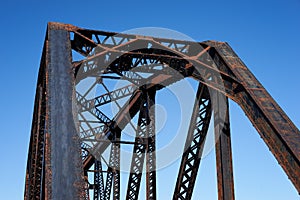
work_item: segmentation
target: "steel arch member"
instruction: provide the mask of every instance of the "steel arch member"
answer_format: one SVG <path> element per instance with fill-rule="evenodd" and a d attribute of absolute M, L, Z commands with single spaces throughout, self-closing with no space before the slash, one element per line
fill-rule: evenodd
<path fill-rule="evenodd" d="M 113 199 L 120 199 L 120 145 L 125 144 L 134 145 L 134 152 L 147 152 L 148 171 L 146 175 L 148 199 L 156 199 L 155 170 L 155 140 L 155 131 L 149 130 L 146 142 L 141 145 L 137 138 L 134 142 L 122 141 L 122 132 L 127 125 L 132 123 L 132 118 L 139 113 L 140 123 L 149 116 L 143 115 L 146 110 L 143 106 L 151 99 L 154 104 L 154 97 L 148 91 L 155 92 L 185 78 L 191 78 L 199 82 L 198 90 L 192 117 L 175 189 L 172 199 L 191 199 L 205 138 L 212 112 L 214 113 L 215 133 L 217 138 L 216 151 L 219 199 L 225 200 L 234 199 L 233 177 L 229 121 L 228 99 L 233 100 L 240 106 L 289 178 L 300 194 L 300 133 L 298 129 L 227 43 L 214 41 L 195 42 L 83 29 L 72 25 L 52 22 L 48 24 L 38 78 L 27 162 L 24 198 L 28 200 L 35 199 L 109 199 L 111 190 Z M 87 98 L 85 94 L 76 93 L 76 85 L 88 77 L 98 78 L 102 80 L 124 80 L 128 84 L 119 88 L 111 89 L 93 98 Z M 127 188 L 127 199 L 137 199 L 139 186 L 141 181 L 140 167 L 133 160 L 132 168 L 138 169 L 130 175 Z M 112 117 L 105 113 L 102 107 L 110 103 L 117 103 L 121 99 L 125 99 L 125 104 L 119 105 L 117 111 Z M 99 162 L 103 152 L 112 145 L 107 171 Z M 218 99 L 223 99 L 226 105 L 224 110 L 213 106 Z M 93 174 L 94 182 L 87 187 L 87 176 L 88 172 Z M 78 113 L 82 115 L 82 119 L 76 120 L 73 115 Z M 94 119 L 85 119 L 85 113 L 89 113 Z M 146 128 L 155 130 L 155 122 Z M 77 53 L 81 59 L 76 60 L 72 53 Z M 225 115 L 223 121 L 219 119 L 220 113 Z M 141 156 L 132 159 L 144 160 Z M 87 141 L 81 140 L 81 135 Z M 142 76 L 143 73 L 150 76 Z"/>

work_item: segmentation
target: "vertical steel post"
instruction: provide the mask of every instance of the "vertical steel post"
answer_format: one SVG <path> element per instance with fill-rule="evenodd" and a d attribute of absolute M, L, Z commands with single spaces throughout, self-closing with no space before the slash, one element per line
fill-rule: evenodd
<path fill-rule="evenodd" d="M 215 144 L 216 158 L 217 181 L 218 185 L 218 200 L 234 200 L 234 183 L 233 176 L 232 155 L 230 133 L 229 110 L 228 98 L 219 92 L 215 91 L 213 97 L 214 120 L 215 138 L 216 146 Z M 219 104 L 220 101 L 225 102 L 225 107 Z"/>
<path fill-rule="evenodd" d="M 71 46 L 69 32 L 60 28 L 50 24 L 48 35 L 49 43 L 49 61 L 47 69 L 49 74 L 49 82 L 47 86 L 48 104 L 49 110 L 48 117 L 48 129 L 51 139 L 51 162 L 52 184 L 52 199 L 71 199 L 75 200 L 84 198 L 83 196 L 84 186 L 82 161 L 80 156 L 81 154 L 79 138 L 74 120 L 72 105 L 72 100 L 75 100 L 74 81 L 74 77 L 72 69 Z"/>
<path fill-rule="evenodd" d="M 116 135 L 116 140 L 115 138 L 116 143 L 112 145 L 114 145 L 115 152 L 114 153 L 115 158 L 114 161 L 113 174 L 114 172 L 113 185 L 113 200 L 119 200 L 120 198 L 120 142 L 119 144 L 120 138 L 120 132 L 117 132 Z"/>
<path fill-rule="evenodd" d="M 162 85 L 168 85 L 181 79 L 174 78 L 178 73 L 186 77 L 191 76 L 202 83 L 199 86 L 185 146 L 185 151 L 182 158 L 173 199 L 191 199 L 204 145 L 213 106 L 215 127 L 217 176 L 218 182 L 219 200 L 234 200 L 234 189 L 228 101 L 227 97 L 237 102 L 244 111 L 299 193 L 300 191 L 300 132 L 271 96 L 258 81 L 227 43 L 212 41 L 198 43 L 129 35 L 87 30 L 67 24 L 49 23 L 40 67 L 28 157 L 24 198 L 28 200 L 35 199 L 89 199 L 89 189 L 103 185 L 100 181 L 102 174 L 100 166 L 95 163 L 95 180 L 94 185 L 90 184 L 90 188 L 85 187 L 83 176 L 83 168 L 87 176 L 87 170 L 91 168 L 95 160 L 90 154 L 82 165 L 79 137 L 74 119 L 72 102 L 75 98 L 74 76 L 80 79 L 103 70 L 101 63 L 87 64 L 91 54 L 96 53 L 95 58 L 103 58 L 109 55 L 109 60 L 118 59 L 106 68 L 107 72 L 114 72 L 128 81 L 138 85 L 142 84 L 144 78 L 135 71 L 130 69 L 141 70 L 140 64 L 148 63 L 166 65 L 177 72 L 172 74 L 164 69 L 155 69 L 155 73 L 148 78 L 153 78 L 149 88 L 143 86 L 134 92 L 132 96 L 111 121 L 101 110 L 96 108 L 92 109 L 92 114 L 108 127 L 106 134 L 115 136 L 108 139 L 115 141 L 112 146 L 105 189 L 101 186 L 102 199 L 110 200 L 111 191 L 113 187 L 113 200 L 120 199 L 120 137 L 121 131 L 130 120 L 126 115 L 134 116 L 140 110 L 139 126 L 141 132 L 137 132 L 136 144 L 133 152 L 137 154 L 132 160 L 132 169 L 128 184 L 127 199 L 137 199 L 142 175 L 143 163 L 146 156 L 146 199 L 156 199 L 155 110 L 150 108 L 155 104 L 155 91 L 153 87 L 163 89 Z M 141 42 L 153 45 L 150 49 L 130 52 L 135 45 L 140 46 Z M 83 55 L 85 59 L 72 62 L 72 50 Z M 208 52 L 213 60 L 214 64 L 202 62 L 211 58 L 200 57 L 204 52 Z M 99 145 L 100 151 L 92 152 L 101 154 L 110 144 Z M 100 53 L 93 50 L 97 46 L 104 50 Z M 95 190 L 94 198 L 99 199 L 99 190 Z M 124 90 L 119 90 L 116 94 L 128 95 Z M 206 48 L 201 52 L 197 54 L 199 50 L 196 46 Z M 207 87 L 211 88 L 214 94 L 209 94 Z M 226 102 L 224 107 L 219 102 Z M 107 95 L 106 101 L 111 102 Z M 196 64 L 200 68 L 195 70 Z"/>
<path fill-rule="evenodd" d="M 155 136 L 156 132 L 155 131 L 155 96 L 156 90 L 148 90 L 146 96 L 147 100 L 146 104 L 147 108 L 146 110 L 148 114 L 147 115 L 147 143 L 146 164 L 146 199 L 149 200 L 156 200 L 156 161 Z"/>
<path fill-rule="evenodd" d="M 113 200 L 117 200 L 120 199 L 120 168 L 119 170 L 120 164 L 120 143 L 118 143 L 118 142 L 120 139 L 120 130 L 116 130 L 113 140 L 117 142 L 114 142 L 112 142 L 111 147 L 110 158 L 107 175 L 105 189 L 105 198 L 106 200 L 110 200 L 111 190 L 113 187 Z"/>
<path fill-rule="evenodd" d="M 139 195 L 140 186 L 142 175 L 146 149 L 147 144 L 145 144 L 145 140 L 147 129 L 146 111 L 146 107 L 144 106 L 145 102 L 144 95 L 143 95 L 139 98 L 143 98 L 141 101 L 139 116 L 138 121 L 136 133 L 135 142 L 133 149 L 133 153 L 132 158 L 130 172 L 126 197 L 127 200 L 134 200 L 138 199 Z"/>
<path fill-rule="evenodd" d="M 191 119 L 184 150 L 182 157 L 177 180 L 176 185 L 173 196 L 173 200 L 183 199 L 187 200 L 191 199 L 197 175 L 200 164 L 202 154 L 208 129 L 211 116 L 211 102 L 207 87 L 200 83 L 198 89 Z"/>
<path fill-rule="evenodd" d="M 93 185 L 94 193 L 94 200 L 104 200 L 104 186 L 103 177 L 102 166 L 101 161 L 95 160 L 94 165 L 94 187 Z"/>

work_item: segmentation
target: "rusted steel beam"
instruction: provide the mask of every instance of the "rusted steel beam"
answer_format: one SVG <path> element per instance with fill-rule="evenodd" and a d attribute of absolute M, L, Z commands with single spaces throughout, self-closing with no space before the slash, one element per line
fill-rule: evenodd
<path fill-rule="evenodd" d="M 38 86 L 37 90 L 37 94 L 35 108 L 35 115 L 33 121 L 32 137 L 30 143 L 30 148 L 29 161 L 27 165 L 28 169 L 27 170 L 27 176 L 25 194 L 25 199 L 42 199 L 43 193 L 44 193 L 43 188 L 43 166 L 44 148 L 45 126 L 45 115 L 46 109 L 45 100 L 44 89 L 42 86 Z"/>
<path fill-rule="evenodd" d="M 111 102 L 128 96 L 132 94 L 136 89 L 137 88 L 133 85 L 128 85 L 110 92 L 96 97 L 94 98 L 96 99 L 88 100 L 88 109 L 92 109 L 94 107 L 98 107 Z"/>
<path fill-rule="evenodd" d="M 106 200 L 110 200 L 111 196 L 111 191 L 113 188 L 113 192 L 112 196 L 113 200 L 119 200 L 120 198 L 120 144 L 118 143 L 112 143 L 111 146 L 111 150 L 107 176 L 106 179 L 106 183 L 104 193 L 104 199 Z M 120 132 L 118 132 L 113 139 L 118 141 L 120 138 Z"/>
<path fill-rule="evenodd" d="M 216 158 L 216 162 L 218 193 L 218 200 L 235 200 L 234 191 L 233 168 L 232 163 L 232 154 L 231 145 L 230 132 L 229 111 L 228 98 L 219 92 L 215 91 L 212 95 L 212 101 L 214 116 L 215 143 Z M 224 101 L 226 105 L 223 106 Z"/>
<path fill-rule="evenodd" d="M 83 171 L 82 162 L 80 156 L 80 145 L 77 130 L 73 118 L 72 107 L 72 103 L 71 99 L 74 99 L 74 77 L 72 73 L 71 48 L 70 40 L 68 31 L 59 29 L 50 25 L 48 28 L 49 52 L 48 51 L 49 61 L 47 68 L 49 75 L 49 81 L 47 87 L 47 92 L 49 112 L 48 111 L 47 131 L 50 135 L 51 145 L 51 162 L 52 184 L 52 199 L 83 199 L 84 181 L 82 177 Z"/>
<path fill-rule="evenodd" d="M 243 87 L 236 93 L 236 101 L 241 107 L 277 160 L 299 193 L 300 193 L 300 147 L 299 143 L 300 139 L 300 132 L 280 107 L 271 96 L 248 69 L 245 65 L 227 43 L 213 42 L 209 42 L 208 44 L 215 48 L 218 53 L 225 62 L 227 66 L 238 79 Z"/>
<path fill-rule="evenodd" d="M 43 49 L 42 59 L 41 60 L 35 98 L 34 111 L 32 122 L 32 126 L 29 146 L 27 162 L 26 177 L 24 196 L 24 199 L 28 200 L 35 199 L 47 199 L 48 197 L 49 186 L 45 184 L 45 176 L 49 176 L 49 169 L 45 166 L 48 159 L 44 159 L 47 154 L 48 145 L 47 144 L 47 134 L 45 131 L 46 127 L 47 115 L 46 117 L 47 109 L 46 103 L 47 99 L 46 97 L 47 73 L 46 69 L 47 63 L 46 59 L 47 51 L 47 41 L 46 39 Z M 49 180 L 46 181 L 49 183 Z"/>
<path fill-rule="evenodd" d="M 164 38 L 146 37 L 121 33 L 110 32 L 82 29 L 78 27 L 68 25 L 68 30 L 74 33 L 75 36 L 72 42 L 74 45 L 74 49 L 81 53 L 85 56 L 87 56 L 88 52 L 86 49 L 91 49 L 96 47 L 100 49 L 100 51 L 115 48 L 119 46 L 123 46 L 128 45 L 128 43 L 138 39 L 142 41 L 142 39 L 151 41 L 156 43 L 159 45 L 172 50 L 185 54 L 189 56 L 196 56 L 199 52 L 199 43 L 191 41 L 175 40 Z M 84 43 L 87 46 L 83 46 Z M 156 48 L 156 46 L 153 47 Z"/>
<path fill-rule="evenodd" d="M 111 131 L 116 130 L 123 130 L 125 127 L 130 121 L 137 113 L 142 99 L 141 98 L 141 90 L 137 89 L 138 90 L 135 90 L 130 98 L 118 112 L 115 116 L 113 120 L 112 127 L 108 127 L 110 128 L 104 133 L 107 137 L 108 138 L 105 138 L 110 140 L 113 135 Z M 156 74 L 156 75 L 151 76 L 142 89 L 147 90 L 153 90 L 157 89 L 157 90 L 161 89 L 178 81 L 182 79 L 184 77 L 179 76 L 175 76 L 173 77 L 169 75 L 160 74 Z M 93 154 L 98 156 L 108 147 L 109 143 L 105 142 L 99 142 L 93 151 Z M 84 162 L 84 169 L 91 167 L 91 159 L 87 158 Z M 160 85 L 159 87 L 156 85 Z"/>
<path fill-rule="evenodd" d="M 233 51 L 228 44 L 210 41 L 201 43 L 98 31 L 83 29 L 69 24 L 49 23 L 41 63 L 39 75 L 27 166 L 24 199 L 54 199 L 58 198 L 73 199 L 89 198 L 88 189 L 84 188 L 83 180 L 80 180 L 82 169 L 88 169 L 95 163 L 95 159 L 90 155 L 85 158 L 83 168 L 80 161 L 79 140 L 71 140 L 77 137 L 75 125 L 72 124 L 71 99 L 74 99 L 73 86 L 84 78 L 103 71 L 103 78 L 109 78 L 106 74 L 115 74 L 119 77 L 132 83 L 138 88 L 127 103 L 112 120 L 99 110 L 95 109 L 93 111 L 108 128 L 104 131 L 108 139 L 114 138 L 116 133 L 125 127 L 139 110 L 141 103 L 141 90 L 153 88 L 158 90 L 186 77 L 192 77 L 211 90 L 216 90 L 239 104 L 261 136 L 300 194 L 300 132 L 248 69 Z M 228 124 L 228 128 L 216 126 L 216 134 L 221 133 L 216 148 L 217 154 L 219 199 L 234 199 L 229 130 L 229 124 L 227 118 L 224 124 Z M 188 176 L 184 167 L 180 170 L 176 188 L 179 192 L 181 187 L 185 194 L 175 192 L 173 198 L 189 199 L 191 197 L 199 163 L 199 157 L 193 157 L 197 163 L 190 167 L 194 176 Z M 114 174 L 114 186 L 114 200 L 119 198 L 120 187 L 118 167 L 115 163 L 115 167 L 108 170 L 108 174 Z M 71 50 L 77 51 L 93 64 L 82 61 L 71 63 Z M 151 191 L 151 174 L 148 174 L 148 199 L 157 192 Z M 141 77 L 139 72 L 156 74 L 149 79 Z M 103 96 L 99 104 L 112 102 L 108 95 Z M 148 150 L 155 147 L 153 136 L 147 143 Z M 163 69 L 157 69 L 153 66 L 157 64 L 164 65 Z M 110 65 L 102 63 L 108 55 Z M 191 164 L 183 155 L 182 163 Z M 108 146 L 104 146 L 98 148 L 100 154 Z M 103 130 L 90 127 L 90 132 Z M 121 89 L 125 96 L 131 93 Z M 87 110 L 94 106 L 87 103 Z M 187 147 L 191 146 L 191 141 L 187 140 Z M 149 158 L 148 165 L 155 157 Z M 117 142 L 112 144 L 113 146 L 121 144 Z M 187 182 L 183 181 L 182 177 L 187 178 Z M 144 62 L 148 66 L 141 66 Z M 217 125 L 219 119 L 215 118 Z M 57 155 L 61 155 L 59 160 Z M 148 48 L 149 43 L 152 47 Z"/>
<path fill-rule="evenodd" d="M 115 132 L 117 132 L 124 129 L 125 127 L 136 114 L 138 112 L 138 108 L 141 102 L 140 95 L 141 95 L 141 91 L 140 90 L 136 90 L 122 108 L 116 115 L 114 118 L 113 122 L 104 133 L 106 141 L 107 140 L 111 140 L 114 138 Z M 93 151 L 92 154 L 97 157 L 100 157 L 103 151 L 108 147 L 110 143 L 108 142 L 98 142 L 92 151 Z M 84 164 L 83 165 L 84 169 L 86 169 L 90 168 L 92 159 L 88 158 L 84 160 Z"/>
<path fill-rule="evenodd" d="M 173 200 L 177 200 L 179 199 L 184 200 L 188 200 L 192 198 L 193 191 L 201 159 L 207 133 L 211 116 L 211 103 L 210 96 L 208 90 L 206 86 L 200 83 L 198 87 L 196 98 L 194 105 L 193 111 L 187 136 L 184 151 L 182 157 L 177 180 L 176 185 L 173 196 Z"/>
<path fill-rule="evenodd" d="M 127 190 L 126 199 L 129 200 L 134 200 L 139 198 L 139 194 L 141 179 L 142 175 L 146 149 L 147 145 L 144 141 L 146 137 L 147 127 L 147 121 L 149 121 L 146 116 L 147 112 L 147 107 L 144 106 L 145 100 L 143 97 L 142 102 L 140 108 L 138 123 L 136 134 L 135 141 L 136 144 L 134 145 L 132 158 L 131 164 L 130 173 L 127 186 Z"/>
<path fill-rule="evenodd" d="M 104 181 L 103 177 L 102 166 L 101 161 L 96 160 L 94 163 L 94 179 L 93 192 L 94 200 L 104 200 Z"/>
<path fill-rule="evenodd" d="M 155 124 L 155 107 L 154 109 L 155 102 L 155 98 L 156 90 L 151 89 L 153 90 L 148 90 L 146 93 L 146 107 L 147 115 L 149 116 L 146 116 L 147 120 L 146 133 L 147 142 L 146 149 L 146 199 L 151 200 L 156 200 L 156 190 L 157 192 L 156 185 L 156 138 L 155 133 L 156 135 Z"/>
<path fill-rule="evenodd" d="M 204 74 L 202 74 L 202 71 L 208 72 L 212 74 L 216 74 L 225 78 L 223 79 L 229 80 L 234 83 L 238 83 L 237 79 L 224 71 L 214 67 L 209 64 L 199 60 L 198 58 L 192 57 L 188 57 L 182 54 L 176 55 L 177 52 L 171 52 L 167 49 L 161 46 L 162 49 L 157 50 L 153 52 L 146 50 L 141 50 L 138 52 L 134 52 L 126 51 L 122 50 L 118 51 L 118 55 L 115 51 L 115 55 L 110 58 L 113 62 L 108 66 L 104 65 L 100 65 L 90 64 L 91 61 L 96 61 L 94 62 L 100 63 L 105 60 L 105 54 L 101 52 L 101 54 L 96 56 L 87 58 L 83 64 L 78 66 L 80 70 L 85 70 L 78 72 L 78 80 L 80 80 L 104 70 L 112 70 L 119 66 L 115 65 L 124 59 L 127 63 L 132 59 L 139 59 L 141 58 L 154 59 L 161 63 L 168 64 L 169 66 L 177 71 L 186 71 L 188 66 L 192 64 L 191 71 L 196 71 L 205 78 Z M 126 70 L 132 69 L 136 66 L 132 65 L 132 68 L 129 68 Z M 209 84 L 211 82 L 208 80 L 204 80 Z M 125 71 L 123 72 L 129 72 Z"/>

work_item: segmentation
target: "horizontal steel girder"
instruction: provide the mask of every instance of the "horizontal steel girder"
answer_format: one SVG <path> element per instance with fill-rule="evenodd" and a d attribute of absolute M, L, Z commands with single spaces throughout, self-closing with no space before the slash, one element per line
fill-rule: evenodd
<path fill-rule="evenodd" d="M 24 199 L 49 199 L 58 195 L 60 190 L 58 175 L 67 170 L 70 176 L 62 181 L 69 187 L 67 191 L 72 193 L 63 192 L 63 196 L 77 199 L 81 198 L 82 181 L 77 177 L 78 173 L 91 167 L 96 162 L 90 154 L 85 157 L 83 166 L 77 163 L 77 157 L 69 162 L 63 164 L 56 157 L 60 153 L 67 159 L 72 152 L 76 152 L 77 145 L 75 141 L 68 140 L 75 132 L 70 116 L 71 104 L 68 100 L 75 98 L 72 92 L 74 85 L 89 76 L 100 76 L 104 79 L 109 78 L 122 79 L 130 82 L 131 85 L 89 100 L 80 97 L 80 101 L 85 105 L 83 109 L 93 112 L 102 123 L 110 128 L 100 127 L 89 130 L 87 132 L 104 131 L 110 135 L 110 139 L 114 138 L 116 133 L 124 128 L 137 113 L 141 104 L 141 89 L 153 89 L 158 90 L 186 77 L 190 77 L 198 81 L 210 90 L 215 90 L 238 103 L 271 151 L 299 193 L 300 193 L 300 134 L 299 130 L 239 58 L 227 43 L 214 41 L 196 42 L 157 38 L 84 29 L 71 25 L 56 23 L 49 23 L 42 56 L 37 86 L 32 128 L 30 140 L 26 176 Z M 127 102 L 111 120 L 102 111 L 100 106 L 128 95 L 132 95 Z M 71 51 L 75 51 L 84 56 L 84 60 L 72 62 Z M 63 123 L 56 123 L 57 110 L 69 117 L 62 119 Z M 114 195 L 118 196 L 119 188 L 118 175 L 117 175 Z M 63 143 L 73 150 L 67 151 L 62 151 Z M 141 73 L 154 74 L 148 78 L 142 77 Z M 109 64 L 102 63 L 108 55 Z M 69 127 L 68 131 L 64 131 L 67 123 Z M 74 181 L 80 183 L 73 188 Z M 155 68 L 161 64 L 163 68 Z M 63 92 L 67 96 L 60 96 Z M 102 151 L 108 147 L 104 145 Z M 64 102 L 64 107 L 59 103 Z"/>

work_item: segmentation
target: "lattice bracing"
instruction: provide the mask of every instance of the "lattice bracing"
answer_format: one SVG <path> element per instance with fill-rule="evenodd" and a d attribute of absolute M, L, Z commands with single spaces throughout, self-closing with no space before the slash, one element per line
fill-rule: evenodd
<path fill-rule="evenodd" d="M 176 187 L 174 192 L 173 199 L 191 199 L 192 194 L 200 163 L 207 133 L 210 121 L 211 115 L 211 102 L 208 91 L 207 87 L 200 83 L 197 93 L 194 107 L 189 129 L 182 158 L 179 172 L 177 180 Z"/>
<path fill-rule="evenodd" d="M 33 120 L 28 155 L 24 198 L 28 200 L 35 199 L 92 199 L 97 200 L 108 199 L 157 199 L 156 172 L 156 139 L 156 128 L 155 97 L 158 91 L 164 90 L 174 83 L 180 84 L 182 80 L 191 80 L 198 84 L 192 115 L 181 158 L 181 162 L 173 194 L 173 199 L 191 199 L 196 180 L 202 180 L 197 174 L 200 167 L 203 150 L 211 119 L 214 125 L 217 172 L 218 198 L 224 200 L 234 200 L 234 189 L 228 100 L 233 100 L 241 107 L 293 184 L 300 193 L 300 133 L 298 129 L 230 47 L 227 43 L 214 41 L 197 42 L 168 39 L 84 29 L 71 25 L 49 22 L 44 46 L 36 92 Z M 126 183 L 121 183 L 122 149 L 123 145 L 132 145 L 132 154 L 130 170 Z M 125 140 L 124 133 L 129 128 L 136 135 L 130 140 Z M 145 194 L 140 194 L 142 181 L 145 181 Z M 125 198 L 120 194 L 126 189 Z M 80 91 L 83 84 L 86 90 Z"/>

